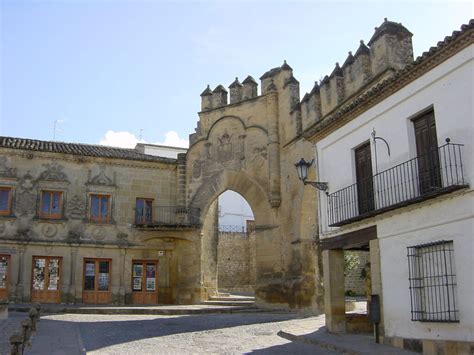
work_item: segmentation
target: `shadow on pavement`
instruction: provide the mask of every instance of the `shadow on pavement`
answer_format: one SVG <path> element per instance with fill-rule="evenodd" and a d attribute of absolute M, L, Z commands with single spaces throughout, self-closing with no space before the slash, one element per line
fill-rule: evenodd
<path fill-rule="evenodd" d="M 85 321 L 66 321 L 42 318 L 40 325 L 40 331 L 42 326 L 49 325 L 45 328 L 61 330 L 68 327 L 72 324 L 77 327 L 81 336 L 84 347 L 87 351 L 92 351 L 111 346 L 135 341 L 145 339 L 172 335 L 181 333 L 205 331 L 233 327 L 256 324 L 278 322 L 299 318 L 293 314 L 235 314 L 231 315 L 227 314 L 208 314 L 206 315 L 196 315 L 167 317 L 159 316 L 155 319 L 136 320 L 100 321 L 100 315 L 91 315 L 95 321 L 89 322 L 85 320 L 88 317 L 81 316 Z"/>

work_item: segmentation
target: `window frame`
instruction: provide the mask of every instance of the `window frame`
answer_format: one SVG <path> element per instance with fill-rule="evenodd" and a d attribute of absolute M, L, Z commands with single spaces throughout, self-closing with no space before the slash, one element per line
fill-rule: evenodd
<path fill-rule="evenodd" d="M 112 195 L 107 193 L 90 193 L 88 199 L 88 220 L 92 222 L 99 223 L 110 223 L 112 220 Z M 92 211 L 92 205 L 93 197 L 98 197 L 99 203 L 98 212 L 99 210 L 99 215 L 97 216 L 93 216 Z M 107 215 L 104 219 L 100 214 L 100 212 L 102 208 L 102 198 L 103 198 L 106 197 L 108 206 L 107 211 Z"/>
<path fill-rule="evenodd" d="M 455 260 L 454 245 L 453 240 L 441 240 L 407 247 L 408 268 L 411 312 L 411 321 L 430 322 L 458 323 L 460 314 Z"/>
<path fill-rule="evenodd" d="M 38 216 L 42 219 L 62 219 L 64 216 L 63 210 L 64 202 L 64 191 L 59 190 L 55 190 L 45 189 L 40 191 L 40 195 L 39 208 Z M 55 194 L 59 194 L 59 213 L 51 213 L 52 209 L 53 197 Z M 50 194 L 50 199 L 49 212 L 43 212 L 43 202 L 44 194 L 46 193 Z"/>
<path fill-rule="evenodd" d="M 148 198 L 138 197 L 136 198 L 135 207 L 135 224 L 140 225 L 153 223 L 153 221 L 154 205 L 153 207 L 154 199 L 152 198 Z M 141 215 L 142 219 L 143 220 L 139 221 L 138 216 L 138 201 L 143 201 L 145 206 L 144 210 L 144 214 Z M 147 220 L 146 217 L 147 213 L 146 212 L 147 201 L 151 203 L 151 207 L 150 220 Z"/>
<path fill-rule="evenodd" d="M 13 187 L 7 186 L 0 186 L 0 191 L 8 191 L 8 202 L 7 209 L 5 210 L 0 210 L 0 216 L 11 216 L 13 213 Z"/>

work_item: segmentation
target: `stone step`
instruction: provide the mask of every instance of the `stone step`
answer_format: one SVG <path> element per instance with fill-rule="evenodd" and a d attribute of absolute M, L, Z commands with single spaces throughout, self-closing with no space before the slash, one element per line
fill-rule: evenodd
<path fill-rule="evenodd" d="M 54 313 L 92 314 L 106 314 L 110 315 L 114 314 L 129 315 L 179 315 L 196 314 L 227 313 L 236 313 L 259 312 L 260 310 L 253 304 L 247 304 L 229 305 L 231 304 L 219 305 L 214 304 L 208 305 L 170 306 L 82 306 L 74 306 L 57 304 L 53 305 L 49 305 L 43 304 L 41 310 L 41 314 Z M 28 312 L 30 306 L 22 305 L 9 305 L 9 311 Z"/>
<path fill-rule="evenodd" d="M 212 300 L 205 301 L 200 304 L 212 306 L 251 306 L 256 304 L 253 300 L 239 300 L 235 301 L 229 300 L 214 300 L 210 299 Z"/>
<path fill-rule="evenodd" d="M 242 296 L 238 296 L 220 297 L 216 297 L 214 296 L 209 298 L 210 301 L 229 301 L 233 302 L 248 301 L 255 302 L 255 297 Z"/>

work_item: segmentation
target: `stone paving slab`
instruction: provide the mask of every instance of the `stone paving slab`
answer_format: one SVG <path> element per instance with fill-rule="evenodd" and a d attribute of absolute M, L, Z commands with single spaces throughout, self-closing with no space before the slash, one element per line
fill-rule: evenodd
<path fill-rule="evenodd" d="M 323 314 L 322 316 L 311 317 L 300 319 L 297 323 L 283 329 L 277 334 L 290 341 L 312 344 L 329 351 L 334 351 L 338 353 L 354 355 L 365 354 L 377 355 L 382 354 L 416 354 L 416 353 L 381 344 L 375 343 L 374 339 L 371 335 L 349 334 L 337 334 L 329 333 L 325 326 L 325 318 Z"/>

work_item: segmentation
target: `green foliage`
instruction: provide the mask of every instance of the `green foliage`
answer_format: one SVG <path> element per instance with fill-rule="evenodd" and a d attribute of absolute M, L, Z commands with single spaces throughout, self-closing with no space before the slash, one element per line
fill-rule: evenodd
<path fill-rule="evenodd" d="M 344 275 L 347 275 L 348 272 L 354 269 L 359 266 L 360 262 L 359 256 L 357 252 L 351 251 L 344 251 Z"/>

